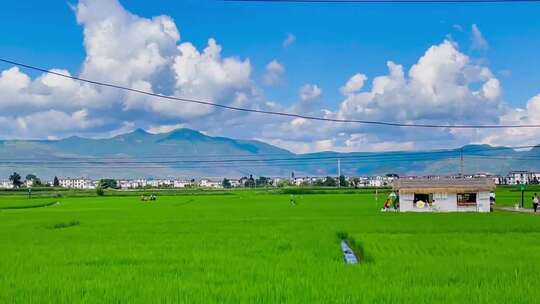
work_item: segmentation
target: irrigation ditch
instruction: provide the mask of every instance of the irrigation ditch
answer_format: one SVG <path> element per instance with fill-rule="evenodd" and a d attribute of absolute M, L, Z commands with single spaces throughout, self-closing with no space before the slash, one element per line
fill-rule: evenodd
<path fill-rule="evenodd" d="M 352 237 L 346 232 L 340 231 L 335 234 L 340 242 L 340 246 L 343 256 L 345 264 L 360 264 L 369 263 L 373 262 L 372 256 L 366 255 L 363 244 L 359 242 Z"/>

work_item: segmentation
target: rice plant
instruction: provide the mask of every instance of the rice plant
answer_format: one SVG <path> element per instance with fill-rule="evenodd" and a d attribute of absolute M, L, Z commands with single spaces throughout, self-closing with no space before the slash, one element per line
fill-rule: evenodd
<path fill-rule="evenodd" d="M 305 195 L 298 206 L 290 208 L 289 195 L 256 191 L 232 191 L 225 195 L 161 195 L 154 204 L 141 204 L 138 196 L 59 197 L 60 204 L 49 208 L 9 209 L 0 211 L 0 303 L 52 302 L 57 303 L 165 302 L 186 303 L 538 303 L 540 217 L 502 212 L 487 214 L 466 213 L 456 214 L 416 214 L 382 213 L 373 193 L 334 193 Z M 338 240 L 345 237 L 368 262 L 346 267 Z M 26 204 L 24 196 L 2 196 L 0 206 Z"/>

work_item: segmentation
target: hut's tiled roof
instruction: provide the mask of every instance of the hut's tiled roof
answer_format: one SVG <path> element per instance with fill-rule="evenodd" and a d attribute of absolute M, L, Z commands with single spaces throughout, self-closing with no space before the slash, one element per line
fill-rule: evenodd
<path fill-rule="evenodd" d="M 492 191 L 496 188 L 495 184 L 493 180 L 486 178 L 479 178 L 465 179 L 461 178 L 453 179 L 441 178 L 443 179 L 399 179 L 393 183 L 393 190 L 399 190 L 406 193 L 435 193 L 448 192 L 452 193 L 463 192 Z"/>

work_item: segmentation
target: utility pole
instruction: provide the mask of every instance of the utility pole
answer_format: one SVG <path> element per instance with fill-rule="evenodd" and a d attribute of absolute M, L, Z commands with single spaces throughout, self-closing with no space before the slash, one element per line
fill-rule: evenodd
<path fill-rule="evenodd" d="M 340 188 L 340 181 L 341 171 L 340 164 L 340 160 L 338 157 L 338 163 L 337 161 L 338 169 L 338 180 L 337 178 L 338 184 L 338 188 Z"/>
<path fill-rule="evenodd" d="M 519 185 L 519 189 L 521 192 L 521 208 L 524 208 L 524 193 L 526 189 L 526 187 L 524 183 Z"/>
<path fill-rule="evenodd" d="M 464 171 L 463 173 L 464 163 L 463 148 L 461 148 L 460 151 L 460 177 L 463 178 L 463 177 Z"/>

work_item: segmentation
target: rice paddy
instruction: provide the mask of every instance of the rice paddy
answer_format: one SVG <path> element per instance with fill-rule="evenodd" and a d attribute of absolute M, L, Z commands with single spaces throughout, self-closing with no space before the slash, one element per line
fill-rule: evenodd
<path fill-rule="evenodd" d="M 249 191 L 235 191 L 227 193 L 172 195 L 159 195 L 156 202 L 142 203 L 137 195 L 90 197 L 28 198 L 22 195 L 0 196 L 0 303 L 158 303 L 435 303 L 538 303 L 540 288 L 540 217 L 523 214 L 496 212 L 489 214 L 405 214 L 380 212 L 382 195 L 377 202 L 370 191 L 314 191 L 295 194 L 296 206 L 290 205 L 290 194 Z M 346 238 L 361 258 L 359 265 L 345 265 L 340 247 L 340 238 Z M 499 194 L 502 204 L 510 204 L 521 195 L 506 189 Z M 11 209 L 16 206 L 38 206 L 33 208 Z M 52 202 L 60 203 L 44 207 L 38 207 Z"/>

